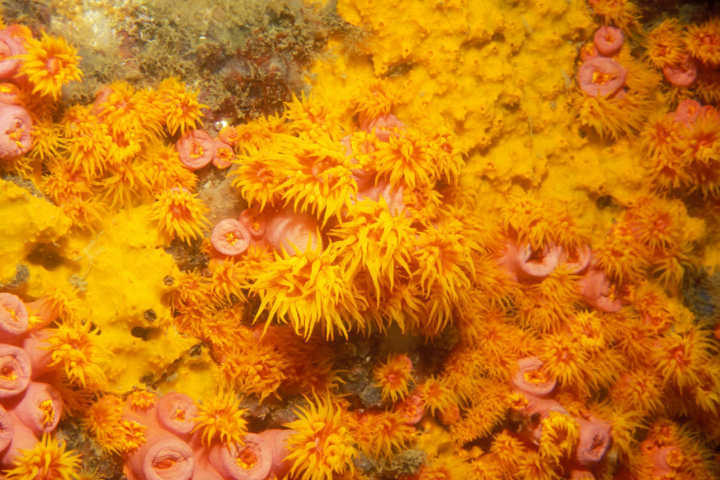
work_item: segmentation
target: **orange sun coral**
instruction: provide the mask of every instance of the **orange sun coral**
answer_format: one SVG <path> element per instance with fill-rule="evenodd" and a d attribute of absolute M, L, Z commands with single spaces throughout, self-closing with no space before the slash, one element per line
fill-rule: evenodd
<path fill-rule="evenodd" d="M 97 93 L 92 109 L 93 114 L 97 115 L 112 133 L 114 142 L 119 146 L 124 146 L 132 141 L 143 143 L 152 138 L 158 138 L 162 130 L 163 113 L 155 98 L 157 92 L 150 90 L 137 90 L 127 82 L 117 81 L 103 88 Z"/>
<path fill-rule="evenodd" d="M 98 362 L 101 360 L 102 352 L 96 344 L 97 333 L 89 322 L 73 321 L 65 321 L 56 327 L 48 339 L 51 355 L 51 366 L 60 366 L 71 383 L 93 390 L 101 389 L 107 381 L 103 370 Z"/>
<path fill-rule="evenodd" d="M 62 126 L 50 120 L 41 120 L 35 122 L 32 129 L 33 135 L 33 145 L 32 150 L 28 153 L 31 157 L 42 160 L 46 160 L 57 157 L 66 147 L 67 139 L 64 135 Z"/>
<path fill-rule="evenodd" d="M 259 272 L 255 280 L 249 287 L 250 292 L 258 296 L 261 302 L 256 319 L 260 317 L 264 311 L 268 311 L 267 324 L 276 319 L 285 322 L 289 322 L 298 334 L 309 338 L 318 325 L 329 340 L 338 333 L 346 338 L 350 329 L 363 327 L 364 323 L 360 313 L 366 307 L 365 302 L 353 284 L 351 275 L 338 264 L 337 253 L 329 250 L 318 253 L 312 252 L 294 256 L 278 258 L 266 266 L 264 271 Z"/>
<path fill-rule="evenodd" d="M 197 92 L 191 92 L 187 90 L 184 84 L 175 78 L 171 77 L 161 82 L 157 89 L 157 93 L 163 116 L 167 130 L 172 136 L 178 133 L 182 134 L 196 127 L 202 116 L 202 109 L 208 107 L 198 102 Z"/>
<path fill-rule="evenodd" d="M 361 265 L 368 273 L 375 291 L 377 303 L 380 303 L 381 282 L 388 283 L 391 290 L 394 286 L 395 273 L 401 270 L 410 275 L 409 263 L 411 239 L 418 233 L 412 226 L 412 220 L 405 215 L 392 215 L 384 201 L 376 202 L 364 198 L 353 205 L 338 226 L 331 230 L 330 234 L 347 247 L 347 253 L 343 255 L 342 260 L 347 270 L 353 272 Z"/>
<path fill-rule="evenodd" d="M 441 135 L 428 136 L 425 132 L 409 128 L 394 131 L 387 140 L 379 138 L 374 134 L 354 134 L 351 140 L 353 153 L 364 170 L 375 173 L 379 177 L 387 178 L 390 185 L 394 187 L 404 186 L 410 189 L 425 185 L 434 185 L 436 181 L 443 180 L 453 183 L 463 165 L 460 155 L 453 149 L 448 137 Z"/>
<path fill-rule="evenodd" d="M 605 23 L 612 23 L 624 30 L 636 27 L 639 25 L 640 12 L 638 6 L 633 3 L 629 0 L 589 0 L 590 5 L 595 13 L 603 19 Z"/>
<path fill-rule="evenodd" d="M 453 306 L 465 298 L 472 285 L 476 273 L 474 268 L 473 255 L 479 248 L 472 236 L 468 235 L 464 223 L 454 218 L 445 218 L 434 225 L 430 225 L 423 231 L 419 232 L 413 243 L 414 251 L 410 270 L 416 272 L 417 281 L 426 300 L 427 318 L 421 327 L 424 332 L 431 335 L 437 334 L 451 320 Z"/>
<path fill-rule="evenodd" d="M 430 410 L 433 415 L 449 411 L 458 404 L 458 400 L 456 394 L 449 387 L 446 382 L 435 377 L 428 377 L 418 388 L 418 389 L 425 403 L 426 407 Z"/>
<path fill-rule="evenodd" d="M 683 39 L 683 29 L 677 19 L 672 18 L 665 20 L 653 29 L 647 36 L 647 57 L 654 66 L 660 69 L 670 65 L 675 65 L 681 62 L 686 54 Z"/>
<path fill-rule="evenodd" d="M 575 337 L 566 333 L 560 333 L 544 336 L 540 357 L 543 362 L 543 369 L 550 378 L 557 378 L 560 385 L 567 386 L 582 384 L 586 374 L 585 369 L 587 366 L 587 352 L 580 345 Z"/>
<path fill-rule="evenodd" d="M 562 460 L 571 458 L 580 434 L 577 421 L 572 417 L 564 413 L 556 412 L 550 412 L 548 416 L 541 421 L 541 432 L 539 448 L 540 455 L 543 459 L 557 465 Z"/>
<path fill-rule="evenodd" d="M 671 115 L 665 115 L 648 121 L 641 134 L 641 144 L 647 153 L 645 160 L 651 183 L 657 190 L 664 191 L 674 190 L 688 183 L 690 179 L 687 169 L 691 159 L 685 146 L 685 127 L 679 122 L 675 121 Z"/>
<path fill-rule="evenodd" d="M 312 400 L 308 399 L 308 406 L 296 408 L 298 419 L 285 425 L 294 431 L 287 441 L 290 452 L 285 460 L 291 462 L 290 475 L 301 480 L 332 480 L 335 476 L 354 471 L 353 459 L 357 454 L 354 440 L 350 434 L 351 418 L 349 414 L 329 397 L 321 398 L 316 397 Z"/>
<path fill-rule="evenodd" d="M 689 25 L 685 38 L 685 42 L 687 49 L 691 55 L 710 67 L 715 67 L 720 65 L 720 19 L 714 18 L 700 25 Z"/>
<path fill-rule="evenodd" d="M 66 40 L 60 37 L 52 37 L 43 32 L 40 39 L 30 38 L 25 41 L 27 53 L 21 56 L 22 62 L 20 69 L 20 74 L 25 75 L 32 86 L 32 92 L 52 97 L 55 101 L 59 98 L 63 84 L 72 81 L 76 81 L 82 79 L 82 73 L 78 66 L 79 58 L 74 48 L 68 44 Z"/>
<path fill-rule="evenodd" d="M 412 379 L 412 372 L 413 366 L 409 357 L 404 354 L 396 354 L 388 357 L 385 363 L 381 364 L 375 369 L 374 376 L 376 383 L 381 386 L 383 399 L 394 402 L 407 396 L 409 383 Z"/>
<path fill-rule="evenodd" d="M 207 208 L 201 199 L 184 188 L 173 188 L 160 193 L 152 207 L 151 218 L 157 222 L 161 234 L 168 240 L 176 238 L 185 243 L 189 243 L 193 240 L 202 236 L 203 230 L 208 224 L 206 216 Z"/>
<path fill-rule="evenodd" d="M 197 177 L 194 172 L 184 167 L 180 160 L 177 149 L 160 141 L 151 142 L 142 152 L 141 157 L 135 167 L 146 171 L 149 183 L 149 188 L 152 193 L 156 195 L 175 187 L 180 187 L 191 191 L 195 188 L 197 181 Z"/>
<path fill-rule="evenodd" d="M 380 412 L 366 412 L 359 415 L 353 430 L 353 435 L 362 451 L 376 457 L 391 457 L 393 453 L 410 442 L 415 432 L 415 428 L 407 424 L 403 414 L 387 411 Z"/>
<path fill-rule="evenodd" d="M 110 452 L 125 453 L 136 449 L 144 443 L 146 439 L 145 435 L 146 427 L 135 421 L 122 419 L 124 403 L 121 398 L 114 395 L 104 395 L 97 400 L 86 412 L 83 424 L 92 434 L 101 447 Z"/>
<path fill-rule="evenodd" d="M 213 396 L 204 400 L 199 406 L 195 419 L 196 424 L 193 431 L 199 432 L 203 443 L 208 446 L 217 440 L 227 445 L 234 444 L 240 446 L 243 442 L 243 438 L 247 432 L 246 421 L 244 417 L 246 410 L 239 407 L 239 400 L 233 392 L 218 392 Z"/>
<path fill-rule="evenodd" d="M 108 127 L 102 123 L 87 109 L 76 108 L 71 114 L 66 114 L 67 117 L 73 116 L 75 120 L 65 123 L 65 135 L 68 139 L 66 148 L 68 159 L 74 171 L 82 171 L 87 178 L 92 179 L 99 177 L 110 167 L 111 157 L 111 152 L 114 147 L 112 138 Z"/>
<path fill-rule="evenodd" d="M 647 102 L 642 98 L 632 93 L 628 93 L 623 96 L 605 97 L 596 97 L 584 96 L 580 99 L 579 107 L 580 119 L 582 124 L 591 128 L 607 138 L 616 139 L 633 134 L 641 129 L 648 112 Z"/>
<path fill-rule="evenodd" d="M 658 341 L 652 353 L 652 361 L 666 382 L 670 382 L 680 388 L 694 387 L 700 384 L 702 372 L 710 362 L 712 344 L 707 332 L 694 326 L 676 326 L 675 331 L 670 332 Z"/>
<path fill-rule="evenodd" d="M 15 461 L 15 467 L 5 473 L 7 480 L 73 480 L 77 478 L 81 462 L 80 455 L 75 452 L 66 450 L 65 443 L 46 434 L 33 448 L 24 451 Z"/>
<path fill-rule="evenodd" d="M 315 132 L 311 135 L 302 135 L 298 137 L 285 134 L 275 134 L 272 141 L 261 150 L 253 150 L 238 159 L 233 186 L 239 188 L 244 198 L 250 203 L 257 203 L 262 211 L 267 204 L 279 206 L 291 206 L 297 213 L 309 213 L 321 218 L 323 224 L 331 217 L 339 215 L 350 203 L 357 193 L 357 184 L 353 178 L 350 161 L 345 152 L 344 145 L 323 132 Z"/>
<path fill-rule="evenodd" d="M 213 352 L 219 363 L 224 379 L 239 390 L 247 394 L 257 394 L 261 402 L 270 395 L 275 394 L 280 387 L 287 378 L 291 365 L 286 353 L 277 347 L 274 341 L 274 336 L 268 335 L 261 337 L 261 332 L 256 329 L 238 326 L 238 318 L 225 309 L 212 320 L 202 322 L 204 331 L 213 328 L 209 325 L 217 321 L 228 323 L 224 318 L 230 316 L 229 320 L 235 324 L 220 326 L 227 333 L 214 336 L 210 339 L 214 347 Z"/>
<path fill-rule="evenodd" d="M 614 384 L 610 392 L 613 403 L 628 411 L 635 409 L 640 411 L 644 416 L 655 412 L 662 406 L 663 396 L 663 382 L 659 375 L 654 372 L 650 369 L 640 369 L 631 371 L 622 375 L 618 381 Z"/>

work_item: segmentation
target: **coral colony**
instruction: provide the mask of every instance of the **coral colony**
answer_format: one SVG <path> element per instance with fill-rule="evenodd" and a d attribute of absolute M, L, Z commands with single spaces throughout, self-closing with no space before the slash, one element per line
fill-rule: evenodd
<path fill-rule="evenodd" d="M 7 2 L 0 38 L 0 469 L 5 479 L 256 480 L 279 478 L 303 480 L 720 479 L 720 47 L 720 18 L 690 3 L 682 8 L 630 0 L 505 1 L 339 0 L 326 5 L 296 2 L 247 2 L 248 28 L 238 28 L 237 6 L 213 17 L 218 26 L 201 30 L 196 17 L 140 5 L 87 11 L 77 2 L 56 2 L 58 11 L 41 15 L 35 2 Z M 93 55 L 83 24 L 113 17 L 114 55 Z M 114 77 L 105 69 L 114 58 L 122 66 Z M 235 45 L 223 39 L 235 27 Z M 178 67 L 177 75 L 151 76 Z"/>

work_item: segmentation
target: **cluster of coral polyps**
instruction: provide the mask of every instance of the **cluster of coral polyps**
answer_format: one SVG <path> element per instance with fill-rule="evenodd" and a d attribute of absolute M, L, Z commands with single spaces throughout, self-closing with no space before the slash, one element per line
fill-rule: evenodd
<path fill-rule="evenodd" d="M 427 133 L 403 124 L 391 113 L 392 99 L 367 98 L 357 100 L 358 124 L 348 125 L 352 112 L 310 100 L 298 100 L 288 106 L 284 116 L 263 119 L 220 132 L 238 151 L 232 182 L 250 206 L 237 217 L 221 220 L 211 234 L 211 271 L 235 269 L 235 289 L 245 289 L 261 302 L 256 318 L 268 311 L 266 321 L 289 322 L 297 333 L 308 337 L 318 328 L 327 338 L 376 328 L 385 329 L 391 319 L 404 328 L 417 328 L 432 336 L 451 320 L 453 308 L 465 296 L 475 274 L 474 258 L 482 253 L 477 241 L 482 223 L 473 221 L 473 212 L 461 209 L 463 193 L 456 187 L 462 161 L 448 132 Z M 446 200 L 453 195 L 459 196 L 454 202 Z M 260 262 L 250 270 L 251 262 Z"/>
<path fill-rule="evenodd" d="M 703 479 L 718 477 L 713 451 L 720 443 L 720 367 L 717 310 L 704 270 L 720 267 L 718 221 L 705 208 L 717 204 L 718 118 L 709 98 L 688 99 L 710 73 L 709 55 L 684 46 L 701 67 L 695 84 L 679 87 L 674 62 L 666 74 L 648 64 L 629 43 L 644 43 L 638 7 L 626 0 L 599 0 L 585 1 L 419 1 L 338 0 L 339 13 L 367 31 L 366 43 L 335 48 L 316 68 L 312 93 L 289 102 L 282 112 L 216 131 L 201 123 L 202 103 L 179 80 L 171 78 L 143 91 L 118 81 L 100 90 L 92 105 L 62 105 L 56 91 L 23 83 L 23 68 L 40 68 L 59 90 L 77 57 L 59 41 L 24 39 L 20 67 L 11 78 L 33 120 L 33 146 L 26 154 L 4 157 L 0 210 L 8 235 L 0 239 L 2 281 L 25 299 L 51 295 L 56 321 L 44 343 L 61 381 L 54 385 L 74 415 L 67 424 L 83 433 L 78 447 L 95 456 L 85 432 L 133 478 L 240 478 L 251 472 L 303 480 L 358 479 L 644 479 L 652 476 Z M 6 476 L 44 479 L 69 477 L 78 463 L 74 454 L 63 455 L 48 435 L 16 461 Z M 698 277 L 694 300 L 681 294 Z M 26 71 L 27 83 L 43 79 Z M 45 62 L 30 61 L 42 51 Z"/>
<path fill-rule="evenodd" d="M 3 292 L 0 296 L 0 429 L 0 466 L 7 471 L 8 478 L 35 478 L 33 472 L 38 467 L 45 468 L 48 473 L 64 478 L 75 470 L 80 463 L 76 455 L 65 452 L 63 444 L 57 444 L 48 437 L 57 427 L 64 412 L 62 395 L 53 385 L 59 385 L 62 380 L 55 368 L 58 364 L 58 358 L 53 356 L 51 338 L 54 334 L 53 329 L 42 328 L 54 320 L 56 316 L 44 299 L 26 305 L 18 296 Z"/>
<path fill-rule="evenodd" d="M 193 479 L 216 480 L 261 480 L 283 476 L 290 467 L 284 461 L 288 453 L 286 443 L 290 430 L 272 429 L 255 434 L 246 432 L 243 414 L 232 395 L 220 395 L 214 399 L 210 398 L 200 407 L 187 395 L 174 392 L 159 396 L 147 391 L 138 390 L 130 394 L 124 402 L 120 397 L 106 395 L 96 402 L 88 414 L 88 424 L 103 447 L 123 454 L 125 461 L 125 473 L 130 480 L 188 480 Z"/>

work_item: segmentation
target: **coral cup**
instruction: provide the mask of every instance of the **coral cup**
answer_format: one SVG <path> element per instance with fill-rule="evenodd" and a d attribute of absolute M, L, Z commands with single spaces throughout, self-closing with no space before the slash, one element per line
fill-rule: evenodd
<path fill-rule="evenodd" d="M 414 392 L 407 397 L 403 402 L 396 404 L 395 411 L 398 412 L 403 419 L 405 424 L 414 425 L 421 421 L 425 413 L 425 402 L 422 395 Z"/>
<path fill-rule="evenodd" d="M 289 451 L 287 442 L 289 438 L 296 431 L 288 429 L 269 429 L 257 434 L 271 446 L 272 457 L 271 474 L 278 478 L 284 478 L 290 468 L 290 464 L 284 459 L 289 455 Z"/>
<path fill-rule="evenodd" d="M 12 83 L 8 82 L 0 82 L 0 104 L 5 104 L 22 105 L 23 101 L 22 102 L 21 92 L 20 88 L 16 85 Z"/>
<path fill-rule="evenodd" d="M 687 55 L 681 62 L 672 65 L 668 65 L 663 68 L 663 73 L 666 80 L 674 86 L 683 88 L 691 86 L 696 81 L 698 73 L 696 64 L 694 60 Z"/>
<path fill-rule="evenodd" d="M 267 215 L 260 213 L 255 208 L 248 208 L 242 211 L 238 219 L 245 227 L 255 241 L 261 241 L 264 236 L 266 231 Z"/>
<path fill-rule="evenodd" d="M 29 333 L 23 340 L 22 347 L 30 359 L 31 365 L 32 377 L 37 378 L 51 370 L 50 364 L 52 360 L 51 344 L 48 342 L 54 333 L 54 329 L 44 328 L 45 329 L 35 330 Z"/>
<path fill-rule="evenodd" d="M 591 466 L 600 462 L 605 456 L 612 442 L 610 423 L 591 417 L 588 419 L 578 418 L 580 430 L 578 443 L 576 449 L 576 459 L 579 464 L 585 466 Z"/>
<path fill-rule="evenodd" d="M 586 245 L 572 249 L 567 249 L 563 248 L 563 252 L 560 259 L 560 262 L 566 270 L 573 274 L 579 274 L 585 271 L 589 266 L 591 262 L 592 256 L 591 248 Z"/>
<path fill-rule="evenodd" d="M 185 134 L 177 141 L 176 146 L 180 159 L 184 166 L 191 170 L 198 170 L 206 166 L 214 159 L 217 147 L 216 141 L 204 130 L 191 130 Z"/>
<path fill-rule="evenodd" d="M 27 332 L 29 318 L 27 308 L 20 298 L 10 293 L 0 293 L 0 342 L 11 342 Z"/>
<path fill-rule="evenodd" d="M 55 430 L 60 420 L 63 410 L 63 402 L 60 394 L 55 388 L 48 384 L 40 382 L 31 382 L 19 403 L 12 408 L 13 414 L 29 428 L 32 430 L 35 435 L 40 436 L 44 433 L 49 433 Z"/>
<path fill-rule="evenodd" d="M 16 56 L 26 53 L 25 49 L 23 45 L 22 39 L 17 37 L 10 29 L 4 29 L 0 31 L 0 79 L 11 79 L 16 73 L 20 65 L 21 60 Z"/>
<path fill-rule="evenodd" d="M 251 236 L 244 224 L 237 220 L 233 219 L 224 219 L 217 223 L 211 234 L 211 242 L 216 251 L 224 255 L 231 256 L 236 256 L 245 252 L 249 247 L 251 240 Z"/>
<path fill-rule="evenodd" d="M 132 454 L 126 465 L 126 473 L 130 480 L 188 480 L 192 478 L 195 467 L 195 462 L 192 448 L 182 440 L 169 434 L 150 437 L 145 444 Z"/>
<path fill-rule="evenodd" d="M 684 456 L 681 450 L 675 446 L 669 445 L 657 449 L 652 453 L 653 469 L 653 473 L 658 478 L 672 478 L 676 472 L 677 468 L 681 466 L 684 460 Z"/>
<path fill-rule="evenodd" d="M 7 412 L 7 419 L 3 415 L 0 419 L 0 427 L 3 431 L 12 428 L 13 435 L 9 446 L 4 452 L 0 453 L 0 467 L 5 468 L 14 466 L 16 460 L 22 455 L 24 451 L 31 449 L 38 443 L 38 439 L 28 427 L 11 412 Z M 12 427 L 5 423 L 8 421 L 11 423 Z"/>
<path fill-rule="evenodd" d="M 215 152 L 213 157 L 212 162 L 214 166 L 220 169 L 225 169 L 230 167 L 232 163 L 234 157 L 234 153 L 232 147 L 228 144 L 222 141 L 215 139 Z"/>
<path fill-rule="evenodd" d="M 188 396 L 181 393 L 173 392 L 164 395 L 157 400 L 157 418 L 160 425 L 167 430 L 179 436 L 188 436 L 196 425 L 194 419 L 197 414 L 197 407 L 192 399 Z"/>
<path fill-rule="evenodd" d="M 596 32 L 594 36 L 594 44 L 601 55 L 607 56 L 611 56 L 617 53 L 621 48 L 623 44 L 624 38 L 622 31 L 616 27 L 608 26 L 601 26 Z"/>
<path fill-rule="evenodd" d="M 307 251 L 316 249 L 320 246 L 321 242 L 318 223 L 316 219 L 310 215 L 300 214 L 289 211 L 281 211 L 269 218 L 266 225 L 265 240 L 277 250 L 284 251 L 290 255 L 293 255 Z"/>
<path fill-rule="evenodd" d="M 527 357 L 517 361 L 518 368 L 512 380 L 513 385 L 521 391 L 540 397 L 544 397 L 550 395 L 554 390 L 557 383 L 556 379 L 547 377 L 542 371 L 543 362 L 538 357 Z"/>
<path fill-rule="evenodd" d="M 13 420 L 9 412 L 3 408 L 0 404 L 0 454 L 6 450 L 7 450 L 13 440 L 15 430 Z"/>
<path fill-rule="evenodd" d="M 673 115 L 674 120 L 687 126 L 691 126 L 697 119 L 699 117 L 703 107 L 699 102 L 691 99 L 685 99 L 680 101 Z"/>
<path fill-rule="evenodd" d="M 606 312 L 618 312 L 622 307 L 622 302 L 618 299 L 611 297 L 611 285 L 603 270 L 591 267 L 578 282 L 578 286 L 581 294 L 586 303 L 594 307 L 598 310 Z"/>
<path fill-rule="evenodd" d="M 0 106 L 0 159 L 9 159 L 17 157 L 28 152 L 32 146 L 32 139 L 31 132 L 33 123 L 30 116 L 26 109 L 20 106 L 4 104 Z"/>
<path fill-rule="evenodd" d="M 552 245 L 548 246 L 541 250 L 534 250 L 528 244 L 518 247 L 514 242 L 509 242 L 506 247 L 505 253 L 499 262 L 515 280 L 524 281 L 537 281 L 546 277 L 552 273 L 560 262 L 563 251 L 561 247 Z"/>
<path fill-rule="evenodd" d="M 556 412 L 564 414 L 568 414 L 567 410 L 558 402 L 552 399 L 539 397 L 529 394 L 523 394 L 527 400 L 527 404 L 521 412 L 531 420 L 527 426 L 526 434 L 529 441 L 536 445 L 539 445 L 542 434 L 542 420 L 549 416 L 551 412 Z"/>
<path fill-rule="evenodd" d="M 599 96 L 606 97 L 615 94 L 624 86 L 627 73 L 625 68 L 614 60 L 604 57 L 595 57 L 587 60 L 580 65 L 577 75 L 577 80 L 580 87 L 587 95 L 595 97 Z"/>
<path fill-rule="evenodd" d="M 25 391 L 29 384 L 31 376 L 31 361 L 27 354 L 23 349 L 10 345 L 4 344 L 0 344 L 0 399 L 12 397 Z"/>
<path fill-rule="evenodd" d="M 264 438 L 260 435 L 251 433 L 244 436 L 244 445 L 226 445 L 218 444 L 212 447 L 209 454 L 210 463 L 225 480 L 263 480 L 269 476 L 273 462 L 273 442 L 268 438 Z"/>

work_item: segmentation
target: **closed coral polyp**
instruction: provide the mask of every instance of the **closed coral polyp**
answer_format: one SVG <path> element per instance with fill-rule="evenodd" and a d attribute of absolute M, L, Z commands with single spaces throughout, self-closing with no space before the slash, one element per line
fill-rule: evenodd
<path fill-rule="evenodd" d="M 625 68 L 616 61 L 605 57 L 596 57 L 583 62 L 578 69 L 577 78 L 578 83 L 583 92 L 590 96 L 595 97 L 599 96 L 606 97 L 616 93 L 625 83 L 627 73 Z"/>
<path fill-rule="evenodd" d="M 623 45 L 624 37 L 621 30 L 615 27 L 607 26 L 601 26 L 596 32 L 594 36 L 594 43 L 599 53 L 605 56 L 611 56 L 618 52 Z"/>
<path fill-rule="evenodd" d="M 697 66 L 692 58 L 686 56 L 677 63 L 675 64 L 670 64 L 663 67 L 663 74 L 668 82 L 677 87 L 689 87 L 696 81 L 698 74 Z"/>
<path fill-rule="evenodd" d="M 235 256 L 244 253 L 250 245 L 251 239 L 250 235 L 246 228 L 240 221 L 233 219 L 224 219 L 217 223 L 211 234 L 211 241 L 213 246 L 219 253 L 229 256 Z"/>
<path fill-rule="evenodd" d="M 180 160 L 184 166 L 191 170 L 198 170 L 208 165 L 215 157 L 217 144 L 205 130 L 192 130 L 185 133 L 178 141 L 176 145 Z"/>
<path fill-rule="evenodd" d="M 20 106 L 14 105 L 0 104 L 0 159 L 11 159 L 27 153 L 32 148 L 32 137 L 31 133 L 33 123 L 27 110 Z"/>

